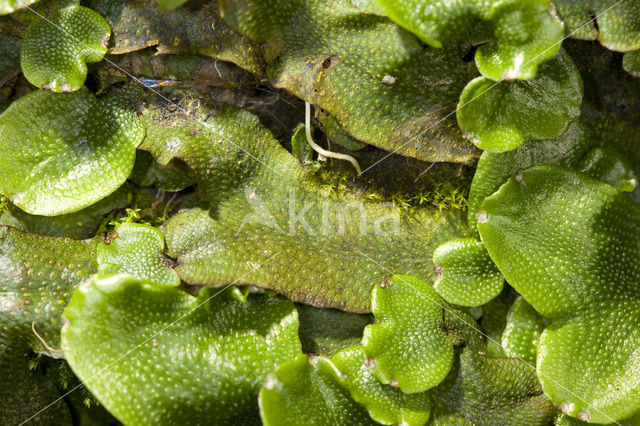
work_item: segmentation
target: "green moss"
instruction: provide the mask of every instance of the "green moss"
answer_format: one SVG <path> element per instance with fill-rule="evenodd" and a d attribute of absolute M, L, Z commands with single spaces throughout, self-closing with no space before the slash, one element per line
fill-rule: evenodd
<path fill-rule="evenodd" d="M 32 420 L 40 424 L 276 424 L 526 425 L 579 424 L 584 420 L 634 425 L 640 417 L 638 346 L 638 190 L 640 109 L 638 0 L 626 0 L 609 10 L 616 0 L 213 0 L 87 0 L 59 0 L 25 1 L 0 0 L 0 36 L 0 402 L 0 422 L 17 424 L 67 394 Z M 326 150 L 353 155 L 364 172 L 357 176 L 351 163 L 317 155 L 305 137 L 306 102 L 314 105 L 313 139 Z M 559 54 L 562 20 L 569 35 L 599 42 L 564 41 Z"/>
<path fill-rule="evenodd" d="M 392 176 L 384 185 L 380 185 L 381 176 L 373 176 L 366 174 L 356 179 L 350 171 L 342 166 L 326 164 L 322 166 L 312 179 L 317 179 L 320 191 L 335 196 L 345 193 L 353 193 L 358 194 L 368 200 L 383 203 L 392 202 L 402 215 L 413 216 L 423 208 L 436 210 L 440 213 L 445 213 L 451 211 L 466 211 L 470 184 L 468 176 L 459 172 L 460 168 L 442 167 L 438 166 L 434 168 L 428 162 L 422 166 L 433 170 L 420 176 L 415 174 L 416 183 L 403 179 L 394 181 Z"/>

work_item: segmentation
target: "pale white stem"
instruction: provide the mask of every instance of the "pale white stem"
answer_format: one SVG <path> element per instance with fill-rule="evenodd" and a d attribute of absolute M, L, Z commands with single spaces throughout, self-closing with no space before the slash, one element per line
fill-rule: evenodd
<path fill-rule="evenodd" d="M 355 158 L 351 156 L 346 154 L 338 153 L 326 150 L 314 142 L 311 133 L 311 105 L 309 102 L 305 102 L 305 123 L 306 137 L 309 144 L 317 153 L 325 157 L 330 158 L 345 160 L 350 162 L 354 167 L 359 175 L 362 173 L 361 168 L 358 162 Z"/>
<path fill-rule="evenodd" d="M 43 338 L 36 330 L 35 326 L 35 322 L 32 322 L 32 330 L 35 335 L 41 342 L 47 350 L 48 351 L 47 355 L 56 359 L 64 359 L 64 354 L 62 350 L 60 349 L 56 349 L 47 344 L 47 343 Z"/>

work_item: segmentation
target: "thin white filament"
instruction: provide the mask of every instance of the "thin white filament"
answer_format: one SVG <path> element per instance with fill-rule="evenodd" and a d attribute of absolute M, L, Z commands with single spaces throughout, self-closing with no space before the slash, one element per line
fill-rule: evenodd
<path fill-rule="evenodd" d="M 338 153 L 326 150 L 314 142 L 311 133 L 311 126 L 310 122 L 311 114 L 311 106 L 309 102 L 305 102 L 305 123 L 306 137 L 309 144 L 317 153 L 325 157 L 330 158 L 345 160 L 350 162 L 354 166 L 359 176 L 362 172 L 361 168 L 358 162 L 355 158 L 351 156 L 346 154 Z"/>

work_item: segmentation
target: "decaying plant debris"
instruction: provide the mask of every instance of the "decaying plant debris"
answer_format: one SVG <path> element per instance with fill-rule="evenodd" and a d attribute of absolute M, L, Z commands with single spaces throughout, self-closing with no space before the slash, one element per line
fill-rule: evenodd
<path fill-rule="evenodd" d="M 454 3 L 423 0 L 0 0 L 0 416 L 2 424 L 82 424 L 449 425 L 574 425 L 585 423 L 635 425 L 640 423 L 640 213 L 637 182 L 640 165 L 640 2 L 633 0 L 462 0 Z"/>

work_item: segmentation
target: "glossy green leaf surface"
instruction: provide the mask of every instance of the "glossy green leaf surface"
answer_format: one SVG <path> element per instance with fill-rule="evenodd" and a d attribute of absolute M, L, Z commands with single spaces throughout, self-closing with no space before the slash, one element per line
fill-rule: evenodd
<path fill-rule="evenodd" d="M 200 196 L 210 203 L 211 210 L 195 209 L 181 213 L 168 220 L 163 228 L 167 244 L 167 254 L 178 261 L 176 271 L 186 283 L 201 285 L 250 284 L 277 291 L 298 302 L 362 313 L 371 311 L 371 289 L 385 278 L 396 272 L 406 273 L 428 281 L 434 278 L 431 255 L 437 245 L 464 234 L 463 213 L 459 211 L 439 212 L 434 209 L 418 209 L 414 215 L 401 215 L 399 209 L 391 203 L 374 202 L 349 192 L 332 193 L 303 168 L 252 115 L 244 111 L 225 109 L 211 116 L 204 107 L 200 113 L 206 120 L 206 127 L 177 117 L 166 120 L 166 109 L 143 110 L 141 117 L 147 127 L 147 137 L 142 148 L 149 150 L 161 165 L 173 158 L 180 158 L 194 170 Z"/>
<path fill-rule="evenodd" d="M 50 16 L 38 20 L 29 26 L 24 36 L 20 52 L 20 61 L 22 70 L 28 81 L 36 87 L 57 92 L 70 92 L 80 89 L 84 84 L 87 73 L 87 62 L 99 62 L 107 51 L 108 42 L 111 32 L 108 22 L 97 13 L 90 9 L 80 6 L 71 6 L 57 11 Z"/>
<path fill-rule="evenodd" d="M 373 375 L 367 361 L 367 357 L 362 346 L 358 345 L 341 351 L 332 358 L 334 364 L 342 374 L 347 387 L 351 393 L 352 398 L 366 407 L 372 419 L 382 424 L 392 425 L 399 424 L 410 426 L 417 425 L 424 425 L 429 419 L 431 408 L 431 396 L 426 392 L 415 394 L 407 394 L 396 388 L 380 383 Z"/>
<path fill-rule="evenodd" d="M 0 415 L 4 424 L 19 424 L 30 419 L 28 423 L 40 425 L 64 425 L 72 423 L 67 403 L 60 398 L 60 392 L 54 383 L 42 374 L 41 368 L 34 368 L 37 356 L 34 352 L 60 358 L 59 343 L 62 312 L 78 283 L 87 278 L 96 271 L 95 258 L 95 241 L 76 241 L 67 239 L 47 237 L 25 233 L 10 227 L 0 226 L 0 372 Z"/>
<path fill-rule="evenodd" d="M 0 15 L 4 15 L 9 14 L 21 9 L 26 6 L 29 6 L 39 0 L 0 0 Z"/>
<path fill-rule="evenodd" d="M 228 209 L 229 221 L 214 221 L 206 210 L 194 209 L 171 218 L 164 229 L 169 255 L 177 259 L 178 265 L 175 270 L 184 281 L 194 284 L 221 285 L 232 282 L 239 284 L 253 284 L 280 292 L 294 300 L 322 307 L 331 307 L 352 312 L 371 312 L 371 289 L 391 273 L 387 270 L 411 271 L 427 280 L 434 274 L 428 257 L 407 258 L 384 252 L 387 238 L 373 236 L 369 238 L 339 238 L 329 239 L 286 234 L 260 223 L 253 226 L 242 226 L 241 233 L 236 231 L 242 225 L 242 221 L 234 221 Z M 431 225 L 438 231 L 435 237 L 441 243 L 450 233 L 452 224 L 445 221 Z M 230 209 L 238 206 L 230 203 L 224 206 Z M 333 267 L 334 262 L 342 263 L 340 268 Z M 425 250 L 432 250 L 429 246 L 436 241 L 431 241 Z M 251 213 L 240 210 L 244 214 Z"/>
<path fill-rule="evenodd" d="M 47 18 L 57 13 L 57 11 L 70 6 L 80 6 L 80 0 L 42 0 L 17 11 L 12 14 L 9 18 L 27 27 L 35 22 L 40 20 L 43 17 Z M 24 29 L 25 32 L 27 28 Z"/>
<path fill-rule="evenodd" d="M 640 313 L 638 298 L 639 266 L 637 261 L 640 237 L 640 207 L 620 190 L 572 171 L 549 165 L 527 169 L 517 178 L 512 178 L 495 194 L 484 201 L 478 228 L 483 240 L 492 257 L 509 282 L 536 310 L 552 321 L 542 334 L 538 346 L 537 368 L 545 393 L 568 414 L 595 422 L 607 423 L 631 416 L 640 406 L 640 361 L 638 357 Z"/>
<path fill-rule="evenodd" d="M 501 343 L 507 356 L 512 357 L 519 358 L 533 365 L 536 361 L 537 347 L 540 335 L 545 327 L 545 323 L 542 317 L 521 297 L 518 297 L 510 308 L 506 320 L 506 325 L 502 335 Z"/>
<path fill-rule="evenodd" d="M 366 326 L 362 342 L 373 375 L 384 384 L 390 384 L 406 393 L 422 392 L 439 384 L 449 372 L 454 358 L 453 345 L 442 328 L 443 310 L 439 297 L 430 284 L 408 276 L 395 276 L 375 287 L 373 293 L 372 307 L 376 323 Z"/>
<path fill-rule="evenodd" d="M 552 59 L 560 49 L 563 33 L 563 24 L 555 17 L 553 7 L 547 0 L 518 0 L 517 1 L 495 2 L 485 18 L 489 20 L 493 35 L 489 43 L 481 45 L 476 52 L 475 60 L 479 70 L 484 76 L 496 81 L 505 80 L 509 81 L 530 79 L 535 76 L 540 65 Z"/>
<path fill-rule="evenodd" d="M 640 50 L 636 51 L 629 52 L 624 55 L 623 62 L 623 66 L 626 72 L 632 76 L 637 78 L 640 77 Z"/>
<path fill-rule="evenodd" d="M 564 134 L 556 138 L 538 141 L 531 141 L 516 149 L 501 153 L 484 152 L 477 165 L 476 171 L 470 189 L 468 204 L 468 213 L 469 223 L 472 228 L 476 228 L 477 214 L 484 199 L 496 192 L 507 179 L 521 169 L 525 169 L 535 165 L 556 164 L 575 169 L 588 150 L 591 142 L 588 128 L 583 121 L 579 120 L 572 123 Z"/>
<path fill-rule="evenodd" d="M 205 289 L 196 298 L 169 286 L 142 281 L 123 275 L 100 277 L 79 287 L 64 313 L 67 322 L 62 332 L 62 345 L 71 368 L 104 406 L 124 424 L 167 424 L 256 423 L 258 415 L 257 397 L 260 384 L 266 375 L 280 364 L 300 353 L 300 343 L 297 336 L 297 314 L 291 302 L 264 296 L 251 296 L 245 304 L 235 300 L 225 290 Z"/>
<path fill-rule="evenodd" d="M 74 374 L 66 360 L 49 358 L 41 358 L 37 360 L 38 365 L 35 369 L 55 385 L 67 408 L 71 415 L 71 423 L 76 422 L 81 425 L 94 426 L 116 426 L 118 422 L 96 399 L 85 387 L 81 386 L 81 382 Z M 63 420 L 54 423 L 60 423 L 60 426 L 65 426 L 70 423 Z M 69 392 L 77 386 L 80 386 L 72 392 Z M 50 404 L 53 399 L 46 402 Z M 41 414 L 45 413 L 48 410 L 44 410 Z"/>
<path fill-rule="evenodd" d="M 480 47 L 476 54 L 476 64 L 483 75 L 496 81 L 504 79 L 511 80 L 532 78 L 536 73 L 537 67 L 554 56 L 560 47 L 563 29 L 562 23 L 553 16 L 551 5 L 544 1 L 537 0 L 500 2 L 496 1 L 485 2 L 474 0 L 459 1 L 454 3 L 441 2 L 430 0 L 377 0 L 390 18 L 419 37 L 425 42 L 435 47 L 458 43 L 474 36 L 473 31 L 480 27 L 480 33 L 487 33 L 488 43 Z"/>
<path fill-rule="evenodd" d="M 171 268 L 173 262 L 164 257 L 165 244 L 163 235 L 156 229 L 148 225 L 132 223 L 123 223 L 118 226 L 101 241 L 97 249 L 97 260 L 100 274 L 117 274 L 121 273 L 130 275 L 138 279 L 171 286 L 180 286 L 180 280 L 175 271 Z"/>
<path fill-rule="evenodd" d="M 628 192 L 633 192 L 638 183 L 631 161 L 622 154 L 611 148 L 602 148 L 598 147 L 588 152 L 577 167 L 578 170 L 593 178 L 609 184 L 622 190 Z"/>
<path fill-rule="evenodd" d="M 305 355 L 300 356 L 284 363 L 266 378 L 260 391 L 259 402 L 262 421 L 264 426 L 275 426 L 288 424 L 329 426 L 372 425 L 376 423 L 371 420 L 366 410 L 359 404 L 352 399 L 345 385 L 340 373 L 330 360 L 322 357 L 314 357 L 310 358 Z"/>
<path fill-rule="evenodd" d="M 115 209 L 124 208 L 127 204 L 131 187 L 125 184 L 112 194 L 92 205 L 76 212 L 58 216 L 43 216 L 31 215 L 11 204 L 4 212 L 0 213 L 0 225 L 11 226 L 22 231 L 44 235 L 77 239 L 85 239 L 94 237 L 100 224 L 105 221 L 105 216 Z"/>
<path fill-rule="evenodd" d="M 557 426 L 583 426 L 589 423 L 582 421 L 568 415 L 562 413 L 558 415 L 553 424 Z M 637 426 L 640 421 L 640 412 L 631 417 L 620 421 L 615 423 L 609 423 L 612 425 L 616 424 L 623 426 Z"/>
<path fill-rule="evenodd" d="M 478 153 L 462 137 L 449 113 L 454 110 L 462 88 L 475 74 L 473 63 L 463 61 L 464 51 L 456 47 L 441 49 L 424 49 L 419 40 L 381 16 L 365 13 L 343 0 L 304 0 L 253 0 L 240 2 L 221 0 L 219 4 L 223 19 L 233 27 L 264 46 L 268 78 L 274 86 L 289 90 L 297 96 L 327 111 L 349 135 L 365 143 L 427 161 L 447 161 L 471 163 Z"/>
<path fill-rule="evenodd" d="M 511 82 L 505 81 L 495 82 L 485 77 L 479 77 L 471 81 L 465 88 L 460 97 L 457 119 L 460 127 L 476 146 L 488 152 L 502 152 L 514 149 L 529 141 L 557 137 L 565 133 L 570 123 L 580 115 L 580 105 L 583 93 L 582 81 L 575 65 L 571 59 L 564 51 L 560 51 L 553 59 L 541 66 L 538 76 L 530 80 Z"/>
<path fill-rule="evenodd" d="M 586 40 L 597 40 L 604 46 L 609 49 L 623 52 L 640 49 L 640 4 L 634 1 L 600 0 L 554 0 L 559 15 L 565 23 L 567 33 L 573 37 Z"/>
<path fill-rule="evenodd" d="M 53 348 L 58 348 L 59 332 L 61 325 L 61 314 L 77 284 L 96 272 L 95 253 L 96 240 L 80 241 L 29 234 L 6 226 L 0 226 L 0 312 L 3 318 L 3 326 L 17 327 L 23 335 L 28 337 L 34 350 L 46 351 L 45 347 L 36 338 L 31 329 L 33 323 L 39 335 Z"/>
<path fill-rule="evenodd" d="M 432 392 L 434 403 L 432 415 L 433 424 L 452 425 L 546 425 L 550 423 L 556 410 L 552 403 L 545 397 L 536 376 L 534 367 L 520 360 L 512 358 L 491 358 L 464 348 L 446 380 Z"/>
<path fill-rule="evenodd" d="M 187 0 L 157 0 L 158 6 L 164 9 L 171 10 L 176 8 L 180 6 L 185 3 L 186 3 Z"/>
<path fill-rule="evenodd" d="M 133 114 L 121 105 L 117 98 L 101 99 L 95 97 L 85 89 L 71 94 L 58 94 L 40 91 L 27 95 L 12 104 L 0 117 L 0 132 L 3 142 L 0 146 L 0 193 L 6 196 L 17 206 L 28 213 L 38 215 L 58 215 L 76 211 L 91 205 L 112 193 L 122 185 L 131 171 L 134 163 L 136 146 L 142 141 L 144 130 Z"/>
<path fill-rule="evenodd" d="M 636 187 L 636 179 L 632 169 L 630 160 L 616 150 L 609 148 L 588 148 L 594 143 L 585 120 L 580 119 L 572 123 L 567 131 L 558 138 L 530 142 L 514 150 L 501 153 L 484 152 L 478 164 L 470 190 L 468 205 L 468 214 L 469 224 L 472 228 L 476 228 L 477 213 L 483 200 L 495 192 L 505 181 L 520 170 L 536 165 L 555 164 L 581 171 L 594 178 L 627 191 L 631 190 Z"/>
<path fill-rule="evenodd" d="M 383 8 L 377 0 L 349 0 L 350 4 L 351 4 L 355 7 L 364 12 L 381 16 L 387 16 Z"/>
<path fill-rule="evenodd" d="M 560 40 L 567 3 L 583 5 L 601 42 L 613 31 L 628 45 L 636 36 L 636 1 L 621 14 L 612 0 L 78 0 L 25 0 L 21 9 L 0 17 L 0 424 L 87 425 L 341 425 L 364 424 L 470 426 L 614 424 L 640 426 L 640 187 L 640 80 L 635 74 L 637 51 L 610 51 L 597 40 Z M 47 18 L 59 21 L 65 10 L 94 11 L 110 32 L 92 64 L 74 46 L 47 32 L 38 33 L 35 71 L 77 79 L 77 83 L 31 85 L 20 69 L 20 47 Z M 366 173 L 316 147 L 310 139 L 326 150 L 352 155 Z M 614 10 L 623 19 L 602 29 L 599 25 Z"/>
<path fill-rule="evenodd" d="M 376 0 L 388 17 L 399 25 L 415 34 L 424 42 L 434 47 L 438 47 L 464 41 L 470 34 L 459 30 L 463 28 L 471 30 L 478 22 L 483 12 L 480 2 L 472 1 L 461 1 L 454 5 L 450 5 L 430 0 L 411 0 L 407 1 L 395 0 Z"/>
<path fill-rule="evenodd" d="M 483 243 L 472 238 L 452 240 L 440 246 L 435 250 L 433 258 L 436 272 L 436 279 L 434 285 L 435 291 L 444 299 L 450 303 L 462 306 L 481 306 L 497 296 L 503 290 L 504 278 L 491 259 Z"/>

